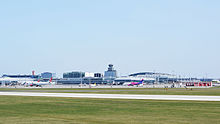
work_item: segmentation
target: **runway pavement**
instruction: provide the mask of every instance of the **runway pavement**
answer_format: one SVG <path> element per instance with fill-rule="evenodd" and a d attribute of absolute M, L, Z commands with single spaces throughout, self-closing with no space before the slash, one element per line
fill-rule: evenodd
<path fill-rule="evenodd" d="M 15 96 L 37 96 L 54 97 L 65 97 L 82 98 L 104 98 L 121 99 L 144 99 L 161 100 L 187 100 L 204 101 L 220 101 L 220 96 L 202 96 L 184 95 L 138 95 L 114 94 L 98 94 L 74 93 L 43 93 L 25 92 L 0 92 L 0 95 Z"/>

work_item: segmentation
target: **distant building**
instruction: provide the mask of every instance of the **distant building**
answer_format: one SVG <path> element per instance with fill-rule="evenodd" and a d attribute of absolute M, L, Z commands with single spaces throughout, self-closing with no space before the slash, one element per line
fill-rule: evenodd
<path fill-rule="evenodd" d="M 37 75 L 9 75 L 5 74 L 1 77 L 5 77 L 16 78 L 39 78 L 41 76 Z"/>
<path fill-rule="evenodd" d="M 85 72 L 80 72 L 76 71 L 78 72 L 68 72 L 63 74 L 63 78 L 80 78 L 85 77 Z"/>
<path fill-rule="evenodd" d="M 90 77 L 85 77 L 83 78 L 67 78 L 59 79 L 57 82 L 57 84 L 102 84 L 103 82 L 103 78 L 101 77 L 102 78 Z"/>
<path fill-rule="evenodd" d="M 41 73 L 41 78 L 46 79 L 54 78 L 55 77 L 55 73 L 48 72 L 45 72 Z"/>
<path fill-rule="evenodd" d="M 95 84 L 93 83 L 99 84 L 103 83 L 103 77 L 101 73 L 97 73 L 85 72 L 75 71 L 73 72 L 68 72 L 63 74 L 63 79 L 58 80 L 57 83 L 60 84 Z"/>
<path fill-rule="evenodd" d="M 63 78 L 82 78 L 86 77 L 84 78 L 89 77 L 100 77 L 100 78 L 104 76 L 100 73 L 96 73 L 86 72 L 74 71 L 76 72 L 68 72 L 63 74 Z"/>
<path fill-rule="evenodd" d="M 86 72 L 85 73 L 85 77 L 94 77 L 94 73 Z"/>
<path fill-rule="evenodd" d="M 155 78 L 143 77 L 136 77 L 126 76 L 124 77 L 120 77 L 115 79 L 115 83 L 117 84 L 121 84 L 135 82 L 139 82 L 143 79 L 144 79 L 144 83 L 148 84 L 153 83 L 155 82 Z"/>
<path fill-rule="evenodd" d="M 176 75 L 173 75 L 165 73 L 161 73 L 149 72 L 140 72 L 138 73 L 134 73 L 129 75 L 129 76 L 142 77 L 167 77 L 171 78 L 175 76 Z"/>
<path fill-rule="evenodd" d="M 109 66 L 107 71 L 105 71 L 104 75 L 104 79 L 106 83 L 113 83 L 114 79 L 117 78 L 117 71 L 115 70 L 114 69 L 112 64 L 107 65 Z"/>
<path fill-rule="evenodd" d="M 94 77 L 99 77 L 99 78 L 103 77 L 103 74 L 101 73 L 94 73 Z"/>
<path fill-rule="evenodd" d="M 129 77 L 133 77 L 146 78 L 154 78 L 154 83 L 163 83 L 176 82 L 178 81 L 178 77 L 177 79 L 176 75 L 174 75 L 166 73 L 162 73 L 148 72 L 140 72 L 138 73 L 134 73 L 129 75 Z"/>

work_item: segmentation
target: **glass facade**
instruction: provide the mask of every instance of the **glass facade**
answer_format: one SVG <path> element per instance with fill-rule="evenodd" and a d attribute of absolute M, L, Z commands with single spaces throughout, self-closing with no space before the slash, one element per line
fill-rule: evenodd
<path fill-rule="evenodd" d="M 43 72 L 45 73 L 41 73 L 41 78 L 45 79 L 49 79 L 53 77 L 55 75 L 53 73 L 47 72 Z"/>
<path fill-rule="evenodd" d="M 107 78 L 116 78 L 117 76 L 117 71 L 113 69 L 113 65 L 111 64 L 110 63 L 107 71 L 105 71 L 104 77 Z"/>
<path fill-rule="evenodd" d="M 85 77 L 85 72 L 67 72 L 69 73 L 64 73 L 63 76 L 63 78 L 80 78 Z"/>
<path fill-rule="evenodd" d="M 100 73 L 94 73 L 94 77 L 101 77 L 104 76 Z"/>
<path fill-rule="evenodd" d="M 94 83 L 98 84 L 102 84 L 103 82 L 103 78 L 97 78 L 91 77 L 85 78 L 86 77 L 82 78 L 73 78 L 69 79 L 71 78 L 67 79 L 69 78 L 63 79 L 61 79 L 56 82 L 59 84 L 82 84 L 80 83 L 85 84 L 94 84 Z"/>
<path fill-rule="evenodd" d="M 111 65 L 110 63 L 107 71 L 105 71 L 104 76 L 105 83 L 113 83 L 115 78 L 117 77 L 117 72 L 118 71 L 114 70 L 112 63 Z"/>

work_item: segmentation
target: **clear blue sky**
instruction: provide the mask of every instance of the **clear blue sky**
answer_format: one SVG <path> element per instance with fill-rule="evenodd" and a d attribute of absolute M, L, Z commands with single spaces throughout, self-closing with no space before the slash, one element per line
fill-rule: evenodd
<path fill-rule="evenodd" d="M 108 63 L 114 64 L 120 75 L 126 75 L 133 72 L 148 71 L 175 73 L 182 76 L 201 77 L 205 76 L 212 77 L 220 77 L 220 2 L 219 0 L 31 0 L 6 0 L 0 2 L 0 51 L 1 55 L 0 74 L 27 74 L 34 70 L 38 73 L 46 71 L 56 72 L 60 77 L 63 72 L 78 70 L 93 72 L 104 72 L 107 68 Z"/>

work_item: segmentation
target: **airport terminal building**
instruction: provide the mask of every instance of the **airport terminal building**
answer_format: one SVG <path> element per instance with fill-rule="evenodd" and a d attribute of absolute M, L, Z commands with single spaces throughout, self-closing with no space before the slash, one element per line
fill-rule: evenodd
<path fill-rule="evenodd" d="M 57 79 L 57 84 L 105 84 L 109 83 L 109 84 L 114 82 L 114 81 L 117 77 L 117 71 L 115 70 L 114 69 L 112 64 L 109 64 L 108 67 L 107 71 L 104 72 L 104 76 L 102 73 L 95 73 L 87 72 L 75 71 L 71 72 L 63 73 L 63 78 L 58 80 Z"/>
<path fill-rule="evenodd" d="M 114 69 L 112 64 L 107 65 L 109 66 L 107 71 L 105 71 L 104 76 L 104 82 L 107 83 L 113 83 L 117 77 L 117 71 L 115 70 Z"/>
<path fill-rule="evenodd" d="M 143 79 L 144 79 L 144 83 L 149 84 L 155 84 L 155 83 L 157 84 L 162 83 L 177 82 L 177 79 L 175 75 L 167 74 L 168 73 L 163 73 L 147 72 L 141 72 L 137 73 L 134 73 L 127 76 L 121 77 L 115 79 L 115 83 L 120 84 L 131 82 L 138 82 Z"/>
<path fill-rule="evenodd" d="M 55 78 L 55 73 L 48 72 L 44 72 L 39 75 L 35 75 L 34 71 L 32 71 L 32 75 L 3 75 L 0 79 L 0 84 L 10 84 L 14 83 L 15 84 L 19 82 L 32 81 L 38 81 L 36 80 L 46 81 L 50 80 L 52 77 L 54 82 L 59 85 L 65 84 L 69 85 L 78 84 L 108 84 L 112 85 L 113 84 L 117 85 L 121 85 L 133 82 L 138 82 L 144 79 L 144 84 L 160 84 L 167 83 L 171 84 L 176 83 L 180 83 L 187 86 L 188 85 L 190 85 L 201 86 L 205 85 L 200 83 L 202 82 L 210 82 L 214 79 L 208 79 L 188 78 L 179 78 L 175 75 L 170 74 L 166 73 L 145 72 L 143 72 L 133 73 L 127 76 L 123 76 L 119 77 L 117 76 L 117 72 L 114 68 L 112 64 L 109 64 L 107 70 L 103 73 L 93 73 L 89 72 L 75 71 L 63 73 L 63 77 L 61 78 Z M 207 86 L 211 85 L 208 83 Z"/>
<path fill-rule="evenodd" d="M 80 71 L 74 71 L 72 72 L 68 72 L 63 74 L 63 78 L 58 80 L 57 79 L 57 84 L 95 84 L 93 83 L 99 84 L 103 83 L 103 74 L 99 73 L 82 72 Z"/>

